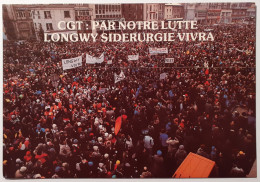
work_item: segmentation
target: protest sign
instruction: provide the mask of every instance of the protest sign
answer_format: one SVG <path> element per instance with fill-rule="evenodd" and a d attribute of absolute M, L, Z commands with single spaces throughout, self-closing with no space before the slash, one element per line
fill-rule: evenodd
<path fill-rule="evenodd" d="M 128 61 L 137 60 L 139 59 L 139 55 L 128 55 Z"/>
<path fill-rule="evenodd" d="M 103 53 L 98 57 L 94 57 L 87 54 L 86 55 L 86 64 L 91 64 L 100 63 L 104 62 L 104 53 Z"/>
<path fill-rule="evenodd" d="M 124 79 L 125 77 L 124 73 L 123 72 L 122 70 L 121 72 L 118 76 L 115 72 L 114 76 L 115 82 L 116 83 Z"/>
<path fill-rule="evenodd" d="M 82 66 L 82 56 L 80 56 L 78 57 L 66 59 L 62 59 L 62 64 L 63 70 L 71 69 Z"/>
<path fill-rule="evenodd" d="M 174 58 L 166 58 L 165 61 L 165 63 L 174 63 Z"/>
<path fill-rule="evenodd" d="M 160 76 L 160 80 L 162 80 L 166 78 L 167 77 L 167 73 L 161 73 Z"/>
<path fill-rule="evenodd" d="M 154 55 L 155 54 L 164 54 L 164 53 L 168 54 L 168 48 L 149 48 L 149 53 Z"/>

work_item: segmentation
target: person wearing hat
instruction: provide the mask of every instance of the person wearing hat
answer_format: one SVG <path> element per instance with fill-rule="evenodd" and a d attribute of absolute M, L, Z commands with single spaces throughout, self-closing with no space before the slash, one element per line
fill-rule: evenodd
<path fill-rule="evenodd" d="M 238 168 L 242 168 L 246 175 L 247 174 L 248 174 L 250 170 L 250 164 L 247 157 L 246 153 L 242 152 L 244 151 L 239 151 L 236 156 L 235 162 Z"/>
<path fill-rule="evenodd" d="M 161 150 L 157 150 L 156 154 L 153 157 L 152 166 L 151 171 L 154 177 L 158 178 L 165 177 L 164 161 L 163 157 L 161 156 L 163 155 Z"/>

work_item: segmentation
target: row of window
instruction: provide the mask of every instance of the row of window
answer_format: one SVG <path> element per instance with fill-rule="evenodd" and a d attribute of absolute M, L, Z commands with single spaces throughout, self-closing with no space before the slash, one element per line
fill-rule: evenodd
<path fill-rule="evenodd" d="M 120 10 L 121 9 L 121 5 L 106 4 L 96 4 L 95 7 L 96 11 L 98 9 L 103 9 L 114 10 L 112 9 L 116 10 Z"/>
<path fill-rule="evenodd" d="M 49 30 L 53 30 L 53 28 L 52 23 L 46 23 L 46 29 Z M 42 27 L 41 23 L 38 23 L 38 28 L 36 23 L 34 23 L 34 25 L 35 29 L 36 29 L 40 30 Z"/>
<path fill-rule="evenodd" d="M 243 11 L 235 11 L 234 10 L 233 15 L 245 15 L 247 13 Z"/>
<path fill-rule="evenodd" d="M 178 13 L 182 10 L 179 9 L 173 9 L 173 11 Z M 168 10 L 167 8 L 167 13 L 170 12 L 172 12 L 172 9 L 170 7 Z"/>
<path fill-rule="evenodd" d="M 90 12 L 91 11 L 85 10 L 77 10 L 76 12 L 75 10 L 76 16 L 87 16 L 91 15 Z"/>
<path fill-rule="evenodd" d="M 98 11 L 97 9 L 95 10 L 96 14 L 105 14 L 106 11 L 106 13 L 109 12 L 115 12 L 119 13 L 120 11 L 120 9 L 114 9 L 110 10 L 106 9 L 107 10 L 102 9 L 104 10 L 99 9 Z"/>
<path fill-rule="evenodd" d="M 155 19 L 157 19 L 158 18 L 157 13 L 149 13 L 151 14 L 147 17 L 150 17 L 150 20 Z"/>
<path fill-rule="evenodd" d="M 166 19 L 167 18 L 181 18 L 181 16 L 176 15 L 172 16 L 174 15 L 167 15 Z"/>
<path fill-rule="evenodd" d="M 51 13 L 51 11 L 44 11 L 44 19 L 51 19 L 52 18 Z M 41 19 L 40 13 L 38 10 L 37 13 L 34 11 L 32 11 L 32 15 L 31 15 L 34 20 L 36 16 L 37 17 L 39 18 L 37 19 Z M 70 11 L 64 11 L 64 18 L 70 18 L 71 16 L 70 15 Z"/>
<path fill-rule="evenodd" d="M 96 18 L 119 18 L 122 16 L 119 14 L 115 14 L 111 15 L 96 15 Z"/>

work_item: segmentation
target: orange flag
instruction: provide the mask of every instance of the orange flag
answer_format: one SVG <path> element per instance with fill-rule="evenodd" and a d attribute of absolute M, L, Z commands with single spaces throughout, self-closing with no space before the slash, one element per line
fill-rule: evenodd
<path fill-rule="evenodd" d="M 120 115 L 116 120 L 115 125 L 115 134 L 116 136 L 121 128 L 122 120 L 121 116 Z"/>

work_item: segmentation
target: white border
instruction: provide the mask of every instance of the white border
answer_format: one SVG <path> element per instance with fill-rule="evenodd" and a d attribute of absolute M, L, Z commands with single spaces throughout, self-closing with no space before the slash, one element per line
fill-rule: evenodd
<path fill-rule="evenodd" d="M 174 1 L 166 0 L 133 0 L 129 1 L 125 0 L 87 0 L 89 1 L 83 0 L 43 0 L 14 0 L 10 1 L 1 1 L 0 4 L 49 4 L 58 3 L 58 4 L 62 3 L 66 4 L 67 3 L 84 3 L 88 4 L 109 3 L 171 3 Z M 196 178 L 190 179 L 155 179 L 157 178 L 149 179 L 115 179 L 118 181 L 141 181 L 145 180 L 154 181 L 171 181 L 173 180 L 189 182 L 194 181 L 201 182 L 208 181 L 217 182 L 230 181 L 243 182 L 241 181 L 255 182 L 260 181 L 260 166 L 259 162 L 260 154 L 259 156 L 260 147 L 258 143 L 257 145 L 257 178 L 217 178 L 211 179 L 212 178 L 203 179 L 205 178 L 194 179 Z M 1 44 L 0 46 L 1 50 L 0 55 L 1 55 L 0 62 L 0 100 L 1 104 L 0 109 L 0 147 L 1 145 L 0 152 L 1 157 L 0 164 L 0 181 L 7 181 L 3 176 L 2 160 L 3 150 L 2 152 L 3 134 L 2 124 L 3 122 L 3 106 L 2 102 L 3 98 L 3 69 L 2 71 L 3 65 L 3 39 L 2 6 L 0 9 L 0 40 Z M 259 111 L 260 102 L 259 97 L 259 83 L 260 78 L 258 73 L 257 75 L 257 71 L 260 71 L 257 61 L 260 56 L 259 47 L 259 37 L 257 33 L 256 34 L 256 111 Z M 260 7 L 260 2 L 257 0 L 174 0 L 175 3 L 192 3 L 215 2 L 253 2 L 256 4 L 256 8 Z M 257 143 L 259 142 L 260 133 L 260 124 L 258 124 L 258 120 L 260 117 L 260 113 L 256 112 L 256 135 Z M 105 181 L 113 179 L 90 179 L 76 179 L 78 181 L 93 181 L 98 182 Z M 255 32 L 260 32 L 260 17 L 257 11 L 256 24 L 257 24 Z M 44 181 L 48 180 L 57 182 L 64 181 L 70 181 L 75 179 L 46 179 Z M 41 181 L 43 180 L 38 180 L 34 179 L 33 181 Z"/>

